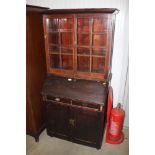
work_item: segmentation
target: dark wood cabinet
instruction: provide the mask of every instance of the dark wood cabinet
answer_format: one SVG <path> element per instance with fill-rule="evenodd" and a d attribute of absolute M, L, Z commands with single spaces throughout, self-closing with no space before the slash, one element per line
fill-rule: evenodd
<path fill-rule="evenodd" d="M 105 127 L 106 104 L 108 89 L 108 83 L 104 83 L 99 81 L 95 81 L 80 79 L 72 79 L 71 81 L 67 77 L 63 77 L 51 75 L 49 75 L 46 79 L 43 86 L 42 94 L 45 107 L 46 121 L 47 135 L 54 136 L 82 144 L 99 148 L 101 147 L 103 135 L 104 125 Z"/>
<path fill-rule="evenodd" d="M 42 15 L 42 11 L 46 9 L 44 8 L 32 6 L 26 6 L 26 133 L 30 135 L 35 137 L 36 141 L 38 141 L 40 132 L 45 128 L 45 121 L 43 113 L 43 106 L 42 97 L 40 93 L 42 88 L 43 83 L 46 76 L 46 64 L 45 59 L 43 30 Z"/>
<path fill-rule="evenodd" d="M 101 148 L 105 124 L 106 107 L 108 88 L 111 72 L 111 62 L 112 56 L 115 21 L 115 16 L 118 11 L 117 9 L 71 9 L 65 10 L 51 10 L 45 11 L 43 16 L 44 34 L 46 58 L 46 66 L 48 75 L 44 83 L 42 91 L 42 95 L 45 107 L 46 122 L 47 134 L 51 136 L 55 136 L 78 143 L 98 148 Z"/>

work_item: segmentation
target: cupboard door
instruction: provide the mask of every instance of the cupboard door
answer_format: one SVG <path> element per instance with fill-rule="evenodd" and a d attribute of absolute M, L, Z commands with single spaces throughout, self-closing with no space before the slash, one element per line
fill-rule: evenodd
<path fill-rule="evenodd" d="M 67 106 L 61 105 L 57 103 L 52 102 L 48 102 L 46 105 L 46 120 L 47 130 L 48 130 L 53 133 L 61 136 L 66 136 L 64 137 L 68 136 L 69 132 L 69 127 L 68 123 L 69 117 L 69 108 Z"/>
<path fill-rule="evenodd" d="M 86 75 L 93 75 L 93 73 L 98 74 L 105 74 L 105 63 L 106 55 L 108 47 L 108 16 L 104 16 L 95 14 L 96 15 L 81 14 L 83 15 L 77 15 L 77 25 L 76 34 L 77 32 L 76 39 L 76 44 L 77 42 L 76 50 L 77 68 L 77 72 L 85 72 L 89 73 Z"/>
<path fill-rule="evenodd" d="M 46 55 L 48 70 L 52 74 L 54 70 L 58 72 L 60 72 L 56 69 L 62 70 L 60 71 L 62 74 L 64 69 L 65 73 L 68 73 L 65 71 L 69 71 L 73 70 L 74 66 L 73 62 L 74 46 L 74 19 L 72 15 L 51 15 L 47 16 L 44 16 L 44 30 L 46 34 L 45 40 L 46 48 Z"/>
<path fill-rule="evenodd" d="M 112 45 L 113 39 L 112 35 L 114 26 L 113 25 L 112 16 L 108 14 L 99 14 L 93 13 L 95 14 L 69 14 L 61 15 L 63 14 L 51 15 L 44 15 L 44 29 L 45 35 L 46 53 L 47 67 L 48 73 L 63 76 L 79 78 L 98 80 L 103 80 L 107 77 L 110 67 Z"/>
<path fill-rule="evenodd" d="M 93 144 L 97 144 L 97 143 L 99 139 L 99 135 L 101 131 L 100 128 L 100 122 L 101 124 L 98 113 L 94 111 L 85 110 L 78 108 L 73 108 L 72 111 L 73 114 L 72 114 L 75 121 L 74 126 L 73 133 L 73 137 L 74 139 L 79 141 L 88 143 Z"/>

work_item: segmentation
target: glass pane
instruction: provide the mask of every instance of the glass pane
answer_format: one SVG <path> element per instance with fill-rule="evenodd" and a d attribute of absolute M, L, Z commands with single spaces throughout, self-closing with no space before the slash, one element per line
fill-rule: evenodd
<path fill-rule="evenodd" d="M 94 18 L 94 29 L 93 27 L 94 32 L 104 32 L 102 31 L 107 30 L 107 20 L 102 18 Z"/>
<path fill-rule="evenodd" d="M 50 64 L 51 68 L 60 68 L 60 65 L 59 54 L 51 54 L 50 57 Z"/>
<path fill-rule="evenodd" d="M 77 48 L 77 53 L 80 54 L 90 54 L 90 49 L 88 48 Z"/>
<path fill-rule="evenodd" d="M 78 71 L 89 72 L 90 68 L 90 57 L 86 56 L 78 56 L 77 61 L 77 69 Z"/>
<path fill-rule="evenodd" d="M 56 19 L 53 18 L 51 19 L 47 19 L 47 24 L 49 29 L 56 30 L 58 30 L 59 23 L 59 19 L 55 18 Z"/>
<path fill-rule="evenodd" d="M 89 34 L 78 34 L 78 39 L 77 37 L 78 45 L 84 45 L 89 46 L 90 44 L 90 38 Z"/>
<path fill-rule="evenodd" d="M 63 53 L 67 53 L 72 54 L 73 52 L 73 50 L 69 48 L 62 48 L 61 51 Z"/>
<path fill-rule="evenodd" d="M 101 73 L 105 72 L 104 71 L 104 69 L 105 59 L 102 57 L 92 57 L 92 72 Z"/>
<path fill-rule="evenodd" d="M 57 33 L 50 32 L 48 35 L 49 35 L 48 41 L 50 42 L 48 43 L 57 44 L 58 44 L 59 40 L 58 42 L 59 34 Z"/>
<path fill-rule="evenodd" d="M 78 18 L 77 24 L 78 22 L 77 28 L 79 32 L 89 32 L 89 19 L 87 18 Z"/>
<path fill-rule="evenodd" d="M 62 20 L 61 18 L 60 27 L 62 29 L 72 29 L 73 27 L 73 19 L 71 18 L 63 18 Z"/>
<path fill-rule="evenodd" d="M 72 34 L 73 36 L 72 32 L 62 32 L 61 35 L 61 42 L 62 46 L 69 47 L 71 47 L 73 44 L 73 38 Z"/>
<path fill-rule="evenodd" d="M 73 69 L 73 55 L 63 55 L 62 53 L 62 69 Z"/>
<path fill-rule="evenodd" d="M 53 53 L 57 52 L 55 53 L 59 53 L 59 51 L 60 51 L 58 46 L 53 45 L 49 45 L 49 51 L 53 52 Z"/>
<path fill-rule="evenodd" d="M 93 35 L 93 45 L 96 46 L 106 46 L 106 44 L 107 38 L 105 34 L 97 34 Z"/>
<path fill-rule="evenodd" d="M 104 56 L 105 54 L 105 50 L 102 48 L 93 48 L 92 50 L 92 54 L 95 55 L 99 55 Z"/>

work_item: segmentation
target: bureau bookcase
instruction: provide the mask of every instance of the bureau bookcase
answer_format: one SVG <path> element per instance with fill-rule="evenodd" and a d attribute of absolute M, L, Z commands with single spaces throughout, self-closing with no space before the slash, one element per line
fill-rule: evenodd
<path fill-rule="evenodd" d="M 48 76 L 44 83 L 42 94 L 46 108 L 46 119 L 47 133 L 52 136 L 56 136 L 76 142 L 100 148 L 102 140 L 105 123 L 104 124 L 106 109 L 106 103 L 108 88 L 109 78 L 111 74 L 111 63 L 113 44 L 115 21 L 115 16 L 118 11 L 117 9 L 73 9 L 65 10 L 50 10 L 45 12 L 43 16 L 44 33 L 46 57 L 46 63 Z"/>

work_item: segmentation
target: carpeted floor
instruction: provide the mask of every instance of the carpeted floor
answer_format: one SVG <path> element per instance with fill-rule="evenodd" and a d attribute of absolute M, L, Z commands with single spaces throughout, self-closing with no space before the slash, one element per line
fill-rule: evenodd
<path fill-rule="evenodd" d="M 102 147 L 100 150 L 98 150 L 94 148 L 89 147 L 77 144 L 71 142 L 56 138 L 52 137 L 49 137 L 46 133 L 46 131 L 43 132 L 40 136 L 39 143 L 36 143 L 33 137 L 27 135 L 27 139 L 26 141 L 27 145 L 26 149 L 27 151 L 27 155 L 129 155 L 129 131 L 128 129 L 124 129 L 125 137 L 124 142 L 121 144 L 114 145 L 108 144 L 105 143 L 105 139 L 103 140 Z"/>

